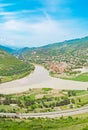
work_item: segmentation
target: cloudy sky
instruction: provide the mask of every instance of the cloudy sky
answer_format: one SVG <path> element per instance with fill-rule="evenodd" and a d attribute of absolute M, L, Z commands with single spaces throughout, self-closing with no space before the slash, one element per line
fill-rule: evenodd
<path fill-rule="evenodd" d="M 22 46 L 20 47 L 27 46 L 31 47 L 34 46 L 40 46 L 45 45 L 51 43 L 62 41 L 69 39 L 77 38 L 79 37 L 83 37 L 88 35 L 88 0 L 0 0 L 0 44 L 3 44 L 11 46 L 18 46 L 16 47 Z"/>

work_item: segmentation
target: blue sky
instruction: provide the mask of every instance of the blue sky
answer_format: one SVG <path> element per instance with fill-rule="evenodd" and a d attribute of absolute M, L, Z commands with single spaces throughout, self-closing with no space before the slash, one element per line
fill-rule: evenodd
<path fill-rule="evenodd" d="M 72 39 L 80 37 L 83 37 L 88 35 L 88 0 L 0 0 L 0 43 L 5 45 L 21 47 L 26 46 L 32 47 L 33 46 L 40 46 L 45 45 L 51 43 L 63 41 L 68 39 Z"/>

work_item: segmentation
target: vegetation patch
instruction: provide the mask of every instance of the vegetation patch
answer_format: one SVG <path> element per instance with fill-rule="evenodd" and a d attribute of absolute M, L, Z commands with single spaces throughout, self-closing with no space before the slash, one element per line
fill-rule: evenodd
<path fill-rule="evenodd" d="M 26 62 L 21 61 L 15 57 L 1 50 L 0 51 L 0 83 L 13 80 L 16 79 L 22 78 L 23 77 L 29 74 L 34 70 L 34 66 Z"/>
<path fill-rule="evenodd" d="M 88 73 L 83 73 L 85 74 L 80 74 L 80 75 L 72 79 L 78 81 L 88 82 Z"/>
<path fill-rule="evenodd" d="M 4 118 L 0 118 L 0 129 L 3 130 L 15 130 L 13 129 L 20 130 L 73 130 L 71 129 L 76 130 L 88 130 L 88 114 L 87 112 L 85 116 L 85 114 L 83 115 L 76 116 L 74 117 L 75 116 L 71 117 L 71 116 L 64 118 L 64 117 L 52 119 L 47 118 L 43 119 L 45 118 L 41 118 L 35 119 L 36 118 L 26 119 L 27 120 L 23 119 L 22 120 L 20 119 L 16 119 Z"/>
<path fill-rule="evenodd" d="M 60 78 L 68 80 L 80 81 L 84 82 L 88 82 L 88 73 L 86 73 L 78 74 L 78 76 L 75 74 L 71 75 L 73 74 L 67 74 L 69 73 L 65 74 L 65 72 L 62 76 L 62 74 L 58 74 L 54 72 L 51 71 L 50 74 L 50 76 L 58 78 Z"/>
<path fill-rule="evenodd" d="M 16 112 L 23 113 L 28 113 L 33 112 L 31 113 L 44 112 L 49 112 L 62 110 L 69 109 L 78 108 L 83 106 L 88 105 L 88 91 L 86 90 L 57 90 L 46 88 L 48 89 L 42 88 L 44 89 L 30 89 L 28 92 L 14 95 L 5 95 L 1 94 L 0 97 L 0 112 L 12 112 L 18 113 Z"/>

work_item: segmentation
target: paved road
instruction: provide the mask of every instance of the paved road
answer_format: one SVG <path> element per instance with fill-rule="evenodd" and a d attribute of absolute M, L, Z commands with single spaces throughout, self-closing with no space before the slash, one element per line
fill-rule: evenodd
<path fill-rule="evenodd" d="M 0 117 L 4 117 L 3 116 L 8 117 L 15 118 L 13 117 L 22 118 L 33 118 L 31 117 L 36 118 L 41 117 L 42 118 L 46 118 L 46 117 L 50 118 L 54 118 L 64 116 L 70 116 L 84 113 L 88 113 L 88 106 L 84 106 L 86 107 L 83 107 L 75 109 L 66 110 L 54 112 L 38 113 L 25 113 L 21 114 L 11 113 L 0 113 Z"/>

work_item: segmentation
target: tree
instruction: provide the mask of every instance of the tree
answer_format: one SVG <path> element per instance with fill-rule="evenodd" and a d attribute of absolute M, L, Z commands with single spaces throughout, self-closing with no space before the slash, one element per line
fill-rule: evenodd
<path fill-rule="evenodd" d="M 2 83 L 2 79 L 0 77 L 0 83 Z"/>

